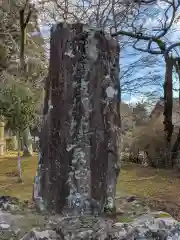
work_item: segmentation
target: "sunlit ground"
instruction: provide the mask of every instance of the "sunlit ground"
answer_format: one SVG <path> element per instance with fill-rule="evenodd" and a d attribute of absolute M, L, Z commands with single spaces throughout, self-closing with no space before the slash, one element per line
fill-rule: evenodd
<path fill-rule="evenodd" d="M 176 171 L 162 169 L 146 168 L 133 164 L 129 164 L 125 166 L 124 166 L 119 177 L 118 183 L 117 186 L 117 192 L 121 192 L 138 196 L 139 197 L 144 197 L 175 201 L 179 202 L 180 198 L 180 194 L 179 190 L 180 186 L 180 173 L 174 172 Z"/>
<path fill-rule="evenodd" d="M 175 202 L 179 202 L 180 198 L 180 178 L 176 172 L 161 169 L 145 168 L 138 166 L 134 164 L 129 164 L 124 166 L 120 174 L 117 186 L 117 194 L 121 193 L 131 195 L 135 195 L 139 197 L 147 197 L 166 200 L 170 200 Z M 31 157 L 21 158 L 22 174 L 23 183 L 18 183 L 17 166 L 17 153 L 11 152 L 4 157 L 0 157 L 0 195 L 6 195 L 16 197 L 22 200 L 30 200 L 32 195 L 32 185 L 34 176 L 36 171 L 37 161 L 37 154 Z"/>
<path fill-rule="evenodd" d="M 16 197 L 20 199 L 21 200 L 25 200 L 32 199 L 32 185 L 34 176 L 36 171 L 37 161 L 37 155 L 35 155 L 31 157 L 21 157 L 22 176 L 23 182 L 24 183 L 19 183 L 18 181 L 17 160 L 17 153 L 15 152 L 11 152 L 8 154 L 5 155 L 7 156 L 0 157 L 0 195 L 6 195 Z"/>

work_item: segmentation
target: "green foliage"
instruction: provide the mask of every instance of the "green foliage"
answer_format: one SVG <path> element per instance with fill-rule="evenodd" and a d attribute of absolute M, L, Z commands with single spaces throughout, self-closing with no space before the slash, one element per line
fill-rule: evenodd
<path fill-rule="evenodd" d="M 16 132 L 18 132 L 16 131 L 22 132 L 25 128 L 33 123 L 35 118 L 36 99 L 33 93 L 26 87 L 22 85 L 17 84 L 13 84 L 13 85 L 7 87 L 0 90 L 0 110 L 2 115 L 7 119 L 9 127 Z"/>

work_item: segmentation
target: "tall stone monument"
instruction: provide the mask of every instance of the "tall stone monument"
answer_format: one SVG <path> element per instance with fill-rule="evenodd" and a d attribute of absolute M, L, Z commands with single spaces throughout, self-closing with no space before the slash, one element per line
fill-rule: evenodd
<path fill-rule="evenodd" d="M 51 30 L 49 73 L 46 84 L 46 93 L 44 106 L 46 106 L 43 126 L 40 139 L 40 151 L 41 155 L 39 163 L 40 169 L 40 194 L 47 209 L 59 213 L 66 210 L 73 213 L 84 214 L 92 213 L 94 211 L 99 213 L 103 212 L 105 208 L 114 208 L 114 203 L 116 187 L 116 183 L 119 171 L 118 165 L 120 142 L 119 85 L 117 56 L 119 56 L 119 47 L 115 39 L 111 38 L 101 31 L 79 23 L 75 24 L 70 24 L 60 23 L 53 26 Z"/>

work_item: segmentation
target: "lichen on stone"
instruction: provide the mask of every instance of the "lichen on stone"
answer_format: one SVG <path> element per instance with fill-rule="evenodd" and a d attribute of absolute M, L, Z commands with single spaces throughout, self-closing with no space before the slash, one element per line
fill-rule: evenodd
<path fill-rule="evenodd" d="M 71 57 L 69 58 L 74 58 L 75 56 L 72 52 L 72 50 L 69 50 L 64 53 L 64 55 Z"/>
<path fill-rule="evenodd" d="M 117 90 L 115 90 L 112 86 L 108 86 L 106 89 L 106 92 L 107 96 L 109 99 L 113 99 L 117 94 L 118 93 Z"/>
<path fill-rule="evenodd" d="M 89 59 L 89 60 L 93 62 L 97 60 L 98 56 L 98 51 L 97 44 L 98 42 L 96 38 L 95 39 L 95 35 L 96 31 L 92 29 L 91 31 L 89 28 L 88 33 L 87 43 L 85 47 L 86 47 L 86 52 L 87 56 Z"/>
<path fill-rule="evenodd" d="M 71 144 L 67 146 L 66 149 L 68 152 L 75 148 L 76 146 L 76 144 Z"/>

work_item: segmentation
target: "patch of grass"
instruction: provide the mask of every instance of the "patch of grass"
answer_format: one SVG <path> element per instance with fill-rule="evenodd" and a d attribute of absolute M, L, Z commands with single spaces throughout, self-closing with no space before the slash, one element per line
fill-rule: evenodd
<path fill-rule="evenodd" d="M 118 193 L 122 193 L 130 195 L 136 195 L 137 197 L 144 198 L 152 198 L 163 199 L 164 201 L 172 199 L 170 200 L 174 201 L 179 202 L 180 198 L 180 194 L 179 190 L 180 184 L 180 179 L 178 175 L 174 171 L 170 170 L 161 169 L 147 168 L 142 167 L 135 164 L 126 164 L 122 169 L 118 180 L 117 187 L 117 191 Z"/>
<path fill-rule="evenodd" d="M 16 173 L 17 171 L 17 153 L 15 152 L 11 152 L 6 155 L 2 157 L 1 155 L 0 160 L 0 195 L 7 195 L 12 197 L 16 197 L 23 201 L 23 200 L 27 200 L 31 199 L 32 195 L 32 187 L 33 179 L 35 175 L 37 164 L 37 157 L 38 156 L 34 155 L 30 157 L 21 157 L 21 161 L 22 175 L 23 183 L 18 183 L 18 178 Z"/>
<path fill-rule="evenodd" d="M 170 200 L 170 199 L 176 203 L 179 203 L 180 199 L 180 193 L 179 189 L 180 185 L 180 179 L 175 172 L 169 170 L 149 168 L 144 168 L 139 166 L 135 164 L 127 164 L 122 168 L 117 185 L 117 192 L 126 195 L 134 195 L 138 197 L 143 198 L 162 199 L 163 201 Z M 33 155 L 32 157 L 21 157 L 22 175 L 23 183 L 18 183 L 18 178 L 16 174 L 17 170 L 17 152 L 9 152 L 8 154 L 0 158 L 0 195 L 7 195 L 18 198 L 23 201 L 24 200 L 30 200 L 32 196 L 32 186 L 37 166 L 37 155 Z"/>

